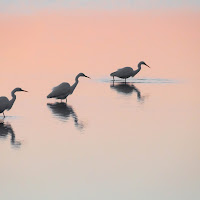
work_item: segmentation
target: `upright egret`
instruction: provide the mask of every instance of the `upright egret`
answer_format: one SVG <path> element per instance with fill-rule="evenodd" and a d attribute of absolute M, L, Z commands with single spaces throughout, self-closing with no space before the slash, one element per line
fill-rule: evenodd
<path fill-rule="evenodd" d="M 59 99 L 63 100 L 61 99 L 66 99 L 66 103 L 67 101 L 68 94 L 69 95 L 71 95 L 75 89 L 79 81 L 78 82 L 79 77 L 83 76 L 84 77 L 91 78 L 82 73 L 79 73 L 75 78 L 75 82 L 71 87 L 69 83 L 65 82 L 64 82 L 57 86 L 53 88 L 51 93 L 46 97 L 49 98 L 54 98 Z"/>
<path fill-rule="evenodd" d="M 0 112 L 1 114 L 2 112 L 5 119 L 4 111 L 6 110 L 10 110 L 12 107 L 16 99 L 15 91 L 16 92 L 22 91 L 24 92 L 28 92 L 24 90 L 23 90 L 20 88 L 15 88 L 11 93 L 12 99 L 9 101 L 7 97 L 4 96 L 0 97 Z"/>
<path fill-rule="evenodd" d="M 116 71 L 110 74 L 110 76 L 114 77 L 113 78 L 113 82 L 114 80 L 114 78 L 115 76 L 120 78 L 125 79 L 125 83 L 126 81 L 126 79 L 132 76 L 133 78 L 141 69 L 141 65 L 145 65 L 150 68 L 145 62 L 142 61 L 138 63 L 138 69 L 136 70 L 134 70 L 130 67 L 126 67 L 119 69 Z"/>

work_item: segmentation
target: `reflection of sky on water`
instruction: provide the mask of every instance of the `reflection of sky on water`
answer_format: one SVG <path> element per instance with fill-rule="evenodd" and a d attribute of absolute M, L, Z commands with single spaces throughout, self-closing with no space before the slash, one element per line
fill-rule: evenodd
<path fill-rule="evenodd" d="M 182 84 L 166 84 L 130 83 L 116 82 L 113 87 L 112 82 L 91 81 L 81 80 L 74 93 L 68 100 L 70 105 L 46 99 L 46 94 L 53 84 L 49 79 L 33 81 L 29 80 L 27 88 L 30 92 L 26 97 L 19 94 L 13 108 L 8 112 L 9 116 L 21 116 L 13 119 L 8 117 L 10 125 L 2 125 L 3 135 L 0 141 L 1 162 L 0 169 L 0 177 L 1 197 L 5 200 L 15 199 L 30 199 L 30 194 L 33 199 L 70 199 L 75 200 L 84 199 L 91 200 L 96 199 L 115 200 L 128 199 L 150 199 L 158 200 L 162 199 L 183 200 L 182 196 L 193 195 L 198 200 L 200 196 L 198 185 L 199 179 L 199 123 L 198 119 L 200 112 L 199 103 L 194 86 L 186 83 Z M 15 133 L 15 144 L 18 139 L 23 138 L 24 144 L 20 151 L 11 148 L 7 141 L 11 136 Z M 145 94 L 149 94 L 149 99 L 139 107 L 138 102 Z M 88 123 L 87 128 L 81 119 L 87 119 Z M 6 90 L 1 84 L 0 90 Z M 76 134 L 83 130 L 85 134 Z M 8 187 L 13 193 L 7 192 Z M 38 86 L 44 86 L 39 90 Z"/>
<path fill-rule="evenodd" d="M 168 79 L 154 78 L 130 78 L 128 79 L 127 79 L 126 83 L 139 83 L 154 84 L 171 84 L 169 83 L 174 84 L 172 83 L 176 84 L 181 82 L 180 81 L 172 79 Z M 97 81 L 104 82 L 113 82 L 111 78 L 106 77 L 104 78 L 98 78 Z M 118 83 L 123 83 L 124 81 L 124 79 L 122 79 L 115 77 L 115 82 Z"/>

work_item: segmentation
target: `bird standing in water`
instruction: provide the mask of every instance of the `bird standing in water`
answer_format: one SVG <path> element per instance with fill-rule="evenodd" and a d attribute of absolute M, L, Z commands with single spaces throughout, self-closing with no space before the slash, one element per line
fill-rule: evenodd
<path fill-rule="evenodd" d="M 110 74 L 110 76 L 114 77 L 113 78 L 113 80 L 114 82 L 114 78 L 115 76 L 119 78 L 125 79 L 125 83 L 126 81 L 126 79 L 130 77 L 134 77 L 141 69 L 141 66 L 144 65 L 145 65 L 150 68 L 145 62 L 142 61 L 138 63 L 138 69 L 136 70 L 134 70 L 130 67 L 126 67 L 119 69 L 116 71 Z"/>
<path fill-rule="evenodd" d="M 12 107 L 16 99 L 15 91 L 16 92 L 22 91 L 24 92 L 28 92 L 24 90 L 23 90 L 20 88 L 15 88 L 11 93 L 12 99 L 9 101 L 7 97 L 4 96 L 0 97 L 0 113 L 3 113 L 4 119 L 5 117 L 4 111 L 6 110 L 10 110 Z"/>
<path fill-rule="evenodd" d="M 62 99 L 66 99 L 66 103 L 67 102 L 67 98 L 69 94 L 70 96 L 74 91 L 79 81 L 79 77 L 84 77 L 91 78 L 82 73 L 79 73 L 75 78 L 75 82 L 71 87 L 69 83 L 65 82 L 64 82 L 57 86 L 53 88 L 51 93 L 46 97 L 48 98 L 52 98 L 61 99 L 62 102 Z"/>

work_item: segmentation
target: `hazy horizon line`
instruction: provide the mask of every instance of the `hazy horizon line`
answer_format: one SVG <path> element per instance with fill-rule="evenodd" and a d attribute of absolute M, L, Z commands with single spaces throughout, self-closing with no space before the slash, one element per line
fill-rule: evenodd
<path fill-rule="evenodd" d="M 102 9 L 71 9 L 67 8 L 59 9 L 53 9 L 45 8 L 45 9 L 30 11 L 32 12 L 23 12 L 17 11 L 13 12 L 2 12 L 0 9 L 0 16 L 33 16 L 42 14 L 47 15 L 52 14 L 69 15 L 67 14 L 74 15 L 98 15 L 103 13 L 104 14 L 121 14 L 125 15 L 134 14 L 144 14 L 142 13 L 151 14 L 156 14 L 154 15 L 161 14 L 167 14 L 165 13 L 175 14 L 186 13 L 191 14 L 191 13 L 195 14 L 199 14 L 200 9 L 198 8 L 178 8 L 170 9 L 172 8 L 153 9 L 144 9 L 138 10 L 130 8 L 128 9 L 114 9 L 110 10 Z"/>

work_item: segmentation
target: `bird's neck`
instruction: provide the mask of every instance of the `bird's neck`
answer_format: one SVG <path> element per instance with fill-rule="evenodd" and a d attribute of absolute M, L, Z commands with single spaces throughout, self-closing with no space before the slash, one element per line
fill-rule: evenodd
<path fill-rule="evenodd" d="M 12 98 L 9 102 L 9 109 L 11 109 L 16 99 L 15 91 L 16 92 L 14 89 L 11 93 Z"/>
<path fill-rule="evenodd" d="M 72 94 L 78 84 L 79 81 L 78 80 L 79 76 L 77 75 L 75 79 L 75 83 L 71 86 L 71 94 Z"/>
<path fill-rule="evenodd" d="M 134 71 L 136 75 L 141 69 L 141 64 L 139 62 L 138 67 L 138 69 Z"/>
<path fill-rule="evenodd" d="M 16 99 L 16 97 L 15 92 L 17 91 L 13 90 L 11 93 L 11 96 Z"/>

